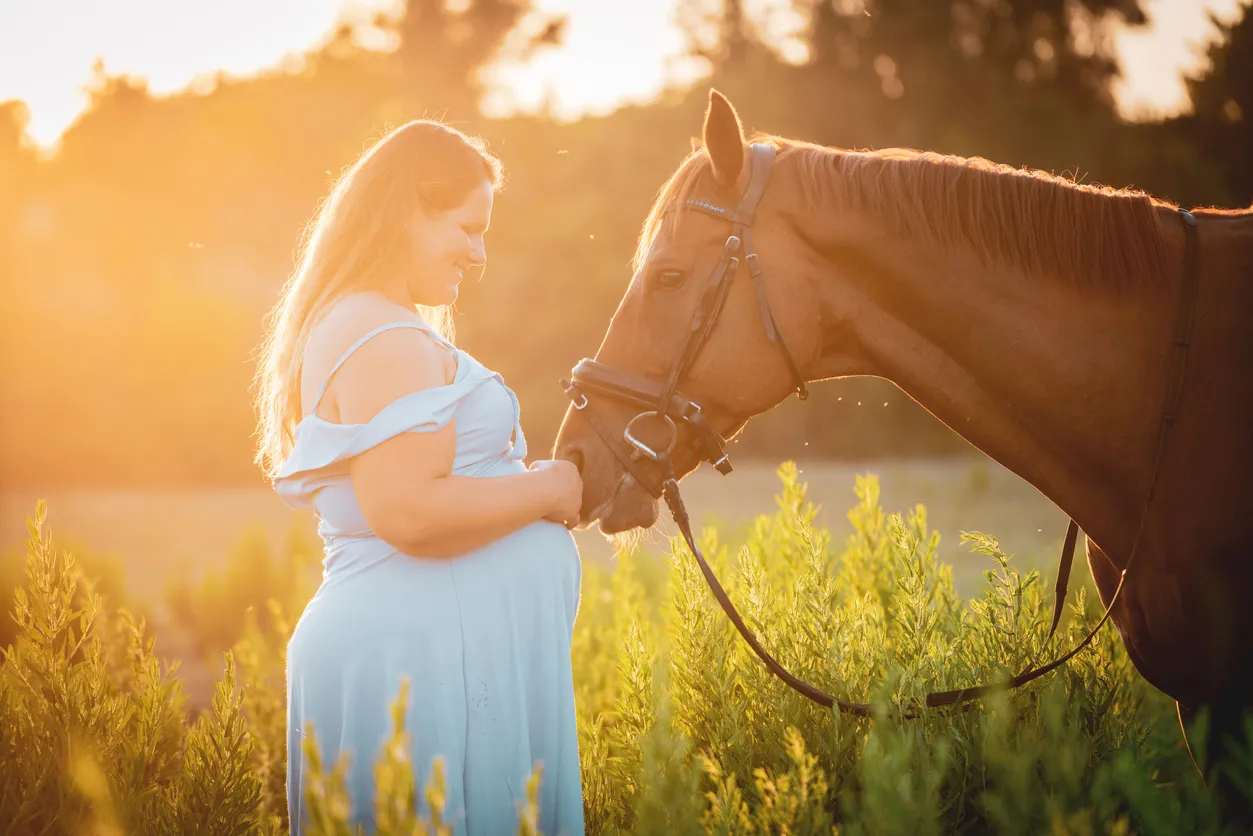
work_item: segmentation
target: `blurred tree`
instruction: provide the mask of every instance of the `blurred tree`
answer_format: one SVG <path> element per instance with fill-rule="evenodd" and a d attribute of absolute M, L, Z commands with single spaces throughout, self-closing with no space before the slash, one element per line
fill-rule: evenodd
<path fill-rule="evenodd" d="M 12 100 L 0 102 L 0 183 L 8 183 L 10 177 L 16 176 L 19 170 L 30 165 L 34 159 L 34 152 L 29 144 L 25 133 L 30 117 L 29 108 L 21 101 Z"/>
<path fill-rule="evenodd" d="M 888 76 L 874 61 L 884 54 L 903 68 L 913 61 L 924 71 L 945 71 L 966 79 L 972 66 L 981 74 L 991 72 L 1026 83 L 1042 78 L 1057 80 L 1076 91 L 1084 89 L 1109 104 L 1108 81 L 1119 71 L 1107 34 L 1111 24 L 1140 25 L 1147 21 L 1137 0 L 899 0 L 792 0 L 793 6 L 809 15 L 808 37 L 812 64 L 873 73 L 883 82 Z"/>
<path fill-rule="evenodd" d="M 523 58 L 538 49 L 559 44 L 564 30 L 564 17 L 534 14 L 532 0 L 472 0 L 453 4 L 446 0 L 407 0 L 398 17 L 393 20 L 382 14 L 375 20 L 378 27 L 395 31 L 401 44 L 397 52 L 402 79 L 399 90 L 403 96 L 428 107 L 436 103 L 444 118 L 460 120 L 478 117 L 478 103 L 483 92 L 478 72 L 494 62 L 506 58 Z M 523 21 L 530 24 L 523 30 Z"/>
<path fill-rule="evenodd" d="M 1116 25 L 1140 25 L 1146 21 L 1139 0 L 779 0 L 765 8 L 787 6 L 799 22 L 792 36 L 804 43 L 807 56 L 793 68 L 780 61 L 765 69 L 750 44 L 770 27 L 748 21 L 740 0 L 680 0 L 680 15 L 695 54 L 710 61 L 714 82 L 773 118 L 781 108 L 789 112 L 771 120 L 772 130 L 802 134 L 815 141 L 848 146 L 909 145 L 1048 168 L 1088 168 L 1111 143 L 1118 120 L 1112 106 L 1111 81 L 1119 74 L 1111 34 Z"/>
<path fill-rule="evenodd" d="M 12 195 L 25 193 L 37 161 L 25 133 L 30 116 L 29 109 L 22 101 L 0 101 L 0 195 Z M 0 199 L 0 291 L 8 291 L 16 277 L 18 256 L 16 238 L 22 208 L 16 201 Z"/>
<path fill-rule="evenodd" d="M 567 405 L 555 382 L 581 357 L 593 353 L 628 280 L 630 255 L 654 193 L 685 155 L 705 104 L 705 85 L 671 91 L 652 103 L 565 125 L 539 115 L 486 121 L 477 108 L 491 62 L 511 60 L 561 40 L 562 20 L 532 10 L 523 0 L 412 0 L 400 15 L 348 23 L 322 47 L 251 78 L 209 78 L 180 93 L 153 98 L 141 80 L 117 78 L 98 68 L 89 107 L 47 160 L 23 143 L 24 105 L 0 103 L 0 281 L 6 292 L 0 344 L 0 486 L 123 486 L 261 484 L 250 458 L 252 422 L 248 385 L 262 318 L 290 269 L 294 243 L 336 174 L 387 128 L 414 116 L 437 115 L 487 137 L 504 154 L 509 185 L 498 201 L 490 234 L 491 266 L 481 281 L 465 282 L 458 308 L 458 340 L 518 391 L 532 454 L 542 456 Z M 1121 123 L 1109 105 L 1109 21 L 1138 18 L 1139 3 L 1047 0 L 868 0 L 861 15 L 856 2 L 683 0 L 678 13 L 718 85 L 731 93 L 750 127 L 846 147 L 910 145 L 1063 171 L 1192 203 L 1249 201 L 1249 22 L 1232 28 L 1231 44 L 1213 54 L 1215 69 L 1193 84 L 1197 115 L 1152 125 Z M 914 455 L 968 449 L 958 438 L 882 380 L 855 380 L 819 387 L 809 405 L 790 404 L 754 422 L 735 449 L 741 457 Z"/>
<path fill-rule="evenodd" d="M 1195 138 L 1206 156 L 1217 163 L 1223 174 L 1227 203 L 1244 206 L 1253 203 L 1253 10 L 1246 4 L 1241 18 L 1229 25 L 1213 21 L 1223 34 L 1222 40 L 1210 48 L 1208 55 L 1210 68 L 1204 73 L 1187 81 L 1194 114 L 1180 118 L 1180 126 Z"/>
<path fill-rule="evenodd" d="M 761 48 L 760 37 L 755 32 L 745 12 L 742 0 L 725 0 L 712 4 L 706 0 L 680 0 L 675 6 L 675 20 L 687 38 L 690 54 L 707 62 L 716 76 L 743 69 L 752 50 Z"/>
<path fill-rule="evenodd" d="M 14 304 L 21 278 L 27 271 L 23 249 L 19 244 L 20 229 L 37 227 L 41 221 L 39 209 L 31 199 L 30 183 L 36 170 L 37 159 L 24 134 L 31 114 L 25 104 L 19 101 L 0 102 L 0 297 L 6 300 L 0 319 L 0 382 L 11 379 L 17 366 L 21 340 L 14 324 L 22 319 L 22 310 Z M 17 431 L 12 415 L 14 410 L 6 405 L 15 394 L 10 391 L 0 394 L 0 436 L 8 436 Z M 5 484 L 4 473 L 12 468 L 7 450 L 0 445 L 0 487 Z M 4 618 L 0 617 L 0 633 L 4 628 Z"/>

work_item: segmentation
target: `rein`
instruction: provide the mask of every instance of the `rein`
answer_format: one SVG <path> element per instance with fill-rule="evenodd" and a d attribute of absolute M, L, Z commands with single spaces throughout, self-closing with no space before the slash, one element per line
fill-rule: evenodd
<path fill-rule="evenodd" d="M 738 206 L 731 210 L 691 198 L 681 206 L 729 221 L 733 227 L 706 282 L 704 293 L 682 348 L 663 385 L 585 357 L 561 383 L 574 405 L 633 479 L 655 498 L 663 498 L 718 603 L 747 643 L 771 672 L 793 689 L 822 706 L 860 717 L 872 717 L 872 704 L 845 701 L 793 675 L 769 653 L 745 623 L 695 542 L 671 457 L 678 442 L 680 423 L 692 430 L 698 455 L 726 476 L 732 469 L 725 447 L 727 441 L 711 426 L 700 405 L 677 390 L 680 381 L 710 336 L 740 263 L 746 264 L 754 286 L 764 329 L 770 342 L 778 347 L 790 374 L 795 392 L 802 401 L 808 396 L 807 385 L 781 335 L 770 306 L 750 234 L 755 211 L 767 185 L 775 155 L 772 145 L 750 145 L 751 171 L 750 181 Z M 1198 290 L 1200 257 L 1196 217 L 1180 208 L 1186 236 L 1183 285 L 1172 346 L 1171 371 L 1147 496 L 1131 549 L 1115 590 L 1099 621 L 1075 647 L 1047 664 L 1032 667 L 1004 681 L 929 693 L 920 704 L 915 701 L 897 711 L 905 719 L 921 717 L 925 709 L 968 704 L 991 693 L 1018 688 L 1058 668 L 1089 645 L 1108 620 L 1125 587 L 1127 574 L 1134 562 L 1152 502 L 1169 430 L 1175 420 L 1181 398 Z M 1046 642 L 1052 639 L 1063 611 L 1079 528 L 1071 518 L 1059 562 L 1052 619 Z M 589 407 L 588 392 L 641 408 L 621 433 L 612 432 Z M 664 428 L 666 444 L 649 443 L 640 438 L 640 423 L 652 422 Z M 642 467 L 645 459 L 660 469 L 661 479 L 655 479 Z"/>

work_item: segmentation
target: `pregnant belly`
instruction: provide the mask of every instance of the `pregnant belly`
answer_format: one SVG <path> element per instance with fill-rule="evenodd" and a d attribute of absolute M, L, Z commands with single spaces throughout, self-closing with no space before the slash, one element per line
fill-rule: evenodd
<path fill-rule="evenodd" d="M 499 580 L 517 577 L 534 580 L 537 574 L 567 584 L 573 580 L 576 601 L 581 573 L 579 553 L 572 534 L 562 524 L 540 520 L 452 560 L 459 572 L 490 566 L 496 573 Z M 526 472 L 527 466 L 521 461 L 503 458 L 480 462 L 459 471 L 460 475 L 479 477 L 493 477 Z"/>
<path fill-rule="evenodd" d="M 484 624 L 493 620 L 490 615 L 508 612 L 524 622 L 560 613 L 567 629 L 571 629 L 578 606 L 581 577 L 580 557 L 572 535 L 561 525 L 540 520 L 464 555 L 449 559 L 421 559 L 397 552 L 371 568 L 332 584 L 324 583 L 302 615 L 296 630 L 303 642 L 327 647 L 325 643 L 377 642 L 386 637 L 446 636 L 450 623 Z"/>
<path fill-rule="evenodd" d="M 546 521 L 538 521 L 453 560 L 457 572 L 468 571 L 485 571 L 503 582 L 510 579 L 532 583 L 541 582 L 546 578 L 562 584 L 572 580 L 577 584 L 581 568 L 577 547 L 571 533 L 560 524 Z"/>

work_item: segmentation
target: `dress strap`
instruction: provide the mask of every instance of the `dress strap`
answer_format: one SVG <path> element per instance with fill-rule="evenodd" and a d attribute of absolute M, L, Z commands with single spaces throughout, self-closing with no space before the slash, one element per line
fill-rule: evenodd
<path fill-rule="evenodd" d="M 451 345 L 426 324 L 409 321 L 398 321 L 379 326 L 369 331 L 353 343 L 341 356 L 333 366 L 327 375 L 310 410 L 309 415 L 316 414 L 317 410 L 334 375 L 351 354 L 367 341 L 381 333 L 396 328 L 411 328 L 422 331 L 433 337 L 442 347 Z"/>

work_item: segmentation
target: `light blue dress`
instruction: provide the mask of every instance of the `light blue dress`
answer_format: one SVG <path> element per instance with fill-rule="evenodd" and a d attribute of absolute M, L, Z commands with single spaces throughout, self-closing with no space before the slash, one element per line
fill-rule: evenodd
<path fill-rule="evenodd" d="M 288 801 L 293 836 L 300 833 L 304 822 L 302 736 L 309 720 L 328 769 L 342 751 L 352 755 L 348 781 L 355 821 L 373 832 L 374 761 L 390 729 L 389 707 L 405 675 L 411 682 L 406 727 L 412 738 L 414 771 L 424 787 L 434 756 L 443 757 L 447 786 L 446 820 L 454 823 L 457 836 L 491 836 L 516 833 L 526 780 L 536 762 L 544 764 L 539 797 L 540 827 L 545 834 L 583 834 L 584 826 L 570 649 L 580 590 L 581 564 L 574 540 L 564 526 L 542 520 L 454 559 L 425 559 L 404 554 L 374 535 L 364 519 L 347 470 L 347 460 L 403 432 L 434 432 L 456 417 L 455 475 L 486 478 L 525 471 L 526 448 L 515 395 L 496 374 L 422 324 L 396 321 L 365 334 L 334 366 L 326 382 L 350 354 L 370 338 L 393 327 L 418 328 L 457 355 L 454 383 L 401 396 L 364 424 L 340 425 L 315 416 L 327 384 L 295 431 L 295 445 L 273 485 L 289 506 L 315 509 L 325 549 L 323 581 L 294 628 L 287 659 Z M 430 812 L 421 790 L 418 798 L 424 815 Z"/>

